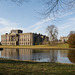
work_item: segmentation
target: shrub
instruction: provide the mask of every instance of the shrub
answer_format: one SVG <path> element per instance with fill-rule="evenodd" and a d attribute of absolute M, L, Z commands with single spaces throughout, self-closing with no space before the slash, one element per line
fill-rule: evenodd
<path fill-rule="evenodd" d="M 70 36 L 68 40 L 69 47 L 74 48 L 75 48 L 75 34 L 74 34 L 70 35 Z"/>
<path fill-rule="evenodd" d="M 49 40 L 48 42 L 49 46 L 51 44 Z"/>
<path fill-rule="evenodd" d="M 69 45 L 70 48 L 75 48 L 75 45 Z"/>
<path fill-rule="evenodd" d="M 40 42 L 39 45 L 42 45 L 42 42 Z"/>
<path fill-rule="evenodd" d="M 35 45 L 38 45 L 37 41 L 36 43 L 35 41 Z"/>

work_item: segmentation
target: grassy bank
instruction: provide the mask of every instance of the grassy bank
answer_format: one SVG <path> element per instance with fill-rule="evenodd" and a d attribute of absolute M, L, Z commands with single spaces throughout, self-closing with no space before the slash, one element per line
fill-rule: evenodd
<path fill-rule="evenodd" d="M 0 48 L 69 48 L 69 45 L 67 44 L 59 44 L 54 46 L 48 45 L 39 45 L 27 46 L 0 46 Z"/>
<path fill-rule="evenodd" d="M 39 62 L 25 61 L 18 61 L 14 60 L 2 59 L 0 57 L 0 75 L 51 75 L 49 74 L 54 75 L 75 75 L 75 64 L 68 64 L 54 63 L 47 63 L 43 62 L 45 63 Z"/>

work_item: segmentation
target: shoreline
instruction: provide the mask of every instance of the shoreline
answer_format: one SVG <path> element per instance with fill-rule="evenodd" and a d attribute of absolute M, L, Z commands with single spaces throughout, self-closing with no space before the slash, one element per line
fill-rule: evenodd
<path fill-rule="evenodd" d="M 5 46 L 0 45 L 0 48 L 10 48 L 23 49 L 37 49 L 46 50 L 44 49 L 51 50 L 75 50 L 75 48 L 69 48 L 69 45 L 67 44 L 59 44 L 54 46 L 48 45 L 38 45 L 26 46 L 27 45 L 23 46 L 25 45 L 19 45 L 21 46 L 17 45 L 18 46 L 12 45 L 8 45 L 10 46 L 4 45 Z"/>
<path fill-rule="evenodd" d="M 66 64 L 70 65 L 71 64 L 75 65 L 75 63 L 67 63 L 55 62 L 42 62 L 31 60 L 26 60 L 14 59 L 4 58 L 0 58 L 0 60 L 6 60 L 19 62 L 26 62 L 39 63 L 55 63 L 62 64 Z"/>
<path fill-rule="evenodd" d="M 39 49 L 43 50 L 47 49 L 48 50 L 75 50 L 75 48 L 37 48 L 33 47 L 35 48 L 29 47 L 30 48 L 26 47 L 16 47 L 18 48 L 14 47 L 0 47 L 0 51 L 1 50 L 5 48 L 12 49 L 16 48 L 17 49 L 38 49 L 39 51 Z"/>

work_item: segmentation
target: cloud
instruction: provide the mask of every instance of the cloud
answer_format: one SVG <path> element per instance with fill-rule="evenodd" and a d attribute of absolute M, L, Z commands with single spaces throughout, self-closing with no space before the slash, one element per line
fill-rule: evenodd
<path fill-rule="evenodd" d="M 58 18 L 61 19 L 65 17 L 67 17 L 75 13 L 72 12 L 70 12 L 66 14 L 61 14 L 61 16 L 49 18 L 48 16 L 47 18 L 40 21 L 34 24 L 29 26 L 29 27 L 24 29 L 25 31 L 30 32 L 37 32 L 42 28 L 46 26 L 45 22 L 46 23 L 49 22 L 49 23 L 53 21 L 53 20 L 57 20 Z M 59 30 L 60 29 L 64 29 L 72 25 L 69 24 L 69 20 L 67 23 L 62 24 L 62 26 L 60 26 L 58 25 Z M 48 25 L 47 24 L 47 26 L 48 26 Z"/>
<path fill-rule="evenodd" d="M 10 30 L 15 29 L 19 29 L 19 27 L 17 27 L 21 24 L 14 22 L 10 22 L 12 21 L 2 18 L 0 18 L 0 35 L 2 35 L 6 33 L 10 33 Z M 0 39 L 1 41 L 1 36 Z M 22 28 L 21 27 L 21 29 L 22 29 Z"/>
<path fill-rule="evenodd" d="M 0 35 L 7 33 L 5 32 L 10 32 L 10 30 L 15 29 L 17 29 L 19 24 L 20 23 L 12 22 L 9 20 L 2 18 L 0 18 Z"/>
<path fill-rule="evenodd" d="M 67 36 L 68 35 L 70 31 L 75 31 L 75 18 L 71 17 L 67 18 L 69 19 L 64 19 L 65 21 L 65 23 L 61 22 L 61 25 L 58 25 L 59 33 L 58 39 L 59 37 L 60 39 L 60 35 L 62 37 L 63 36 Z"/>
<path fill-rule="evenodd" d="M 0 18 L 0 25 L 7 26 L 11 27 L 19 25 L 20 24 L 16 23 L 10 21 L 3 18 Z"/>
<path fill-rule="evenodd" d="M 29 27 L 24 29 L 26 31 L 28 31 L 37 32 L 40 28 L 44 26 L 44 22 L 45 23 L 53 20 L 55 18 L 51 18 L 51 20 L 48 16 L 48 18 L 42 20 L 34 24 Z"/>
<path fill-rule="evenodd" d="M 62 25 L 58 27 L 60 31 L 61 30 L 68 29 L 69 28 L 70 30 L 71 27 L 75 27 L 75 18 L 68 18 L 66 21 L 66 23 L 60 24 Z"/>
<path fill-rule="evenodd" d="M 58 18 L 60 18 L 60 19 L 71 15 L 74 14 L 73 12 L 69 12 L 64 14 L 62 12 L 59 16 L 58 14 Z"/>

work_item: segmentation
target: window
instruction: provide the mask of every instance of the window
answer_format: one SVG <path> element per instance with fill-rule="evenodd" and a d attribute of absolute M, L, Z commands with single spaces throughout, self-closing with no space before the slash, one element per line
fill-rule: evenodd
<path fill-rule="evenodd" d="M 27 43 L 26 44 L 27 46 Z"/>
<path fill-rule="evenodd" d="M 25 46 L 25 43 L 24 44 Z"/>

